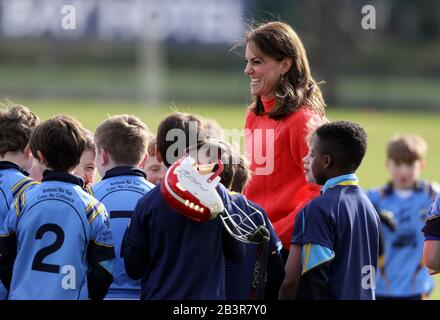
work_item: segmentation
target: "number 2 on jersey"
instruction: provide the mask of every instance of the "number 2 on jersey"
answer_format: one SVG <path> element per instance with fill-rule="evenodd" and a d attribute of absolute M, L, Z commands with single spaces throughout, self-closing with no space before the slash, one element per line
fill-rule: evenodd
<path fill-rule="evenodd" d="M 63 229 L 59 226 L 55 224 L 43 224 L 37 231 L 35 237 L 36 240 L 41 240 L 46 232 L 51 232 L 55 233 L 56 237 L 55 241 L 50 245 L 39 250 L 36 254 L 33 260 L 32 266 L 32 270 L 54 273 L 59 273 L 60 269 L 60 265 L 44 263 L 43 261 L 46 257 L 60 249 L 63 244 L 65 237 Z"/>

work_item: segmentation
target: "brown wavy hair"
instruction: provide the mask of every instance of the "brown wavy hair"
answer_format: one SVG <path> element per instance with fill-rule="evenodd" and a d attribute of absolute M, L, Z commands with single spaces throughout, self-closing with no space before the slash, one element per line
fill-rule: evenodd
<path fill-rule="evenodd" d="M 288 58 L 292 59 L 292 66 L 281 78 L 279 85 L 275 92 L 276 98 L 276 105 L 268 114 L 269 118 L 277 120 L 281 119 L 296 111 L 302 106 L 304 106 L 323 116 L 325 115 L 325 102 L 317 82 L 312 78 L 309 64 L 305 49 L 299 37 L 292 27 L 285 23 L 275 21 L 262 24 L 250 30 L 245 37 L 245 44 L 252 43 L 264 54 L 278 61 Z M 257 115 L 265 114 L 264 108 L 260 96 L 254 96 L 254 105 L 251 110 Z"/>
<path fill-rule="evenodd" d="M 8 152 L 12 152 L 23 151 L 28 144 L 32 133 L 39 123 L 40 121 L 37 115 L 36 115 L 26 107 L 19 105 L 12 105 L 6 110 L 0 110 L 0 156 L 3 157 Z"/>

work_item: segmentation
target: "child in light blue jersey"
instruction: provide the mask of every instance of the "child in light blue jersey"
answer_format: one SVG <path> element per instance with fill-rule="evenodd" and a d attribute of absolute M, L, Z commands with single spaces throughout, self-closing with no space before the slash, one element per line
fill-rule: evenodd
<path fill-rule="evenodd" d="M 438 189 L 436 184 L 419 179 L 424 166 L 424 160 L 427 149 L 427 144 L 420 136 L 411 134 L 393 136 L 387 147 L 387 166 L 391 179 L 389 183 L 379 188 L 368 191 L 368 195 L 381 217 L 382 223 L 382 250 L 379 262 L 379 271 L 377 275 L 377 299 L 419 299 L 430 294 L 434 286 L 434 282 L 422 262 L 424 237 L 421 230 L 424 225 L 427 213 L 433 199 Z"/>
<path fill-rule="evenodd" d="M 30 137 L 32 132 L 39 123 L 38 117 L 27 108 L 23 106 L 15 105 L 5 110 L 0 112 L 0 214 L 0 226 L 2 225 L 15 198 L 27 189 L 28 190 L 35 186 L 36 182 L 30 177 L 28 172 L 31 168 L 34 160 L 29 144 Z M 7 295 L 7 291 L 0 280 L 0 299 L 6 299 Z"/>
<path fill-rule="evenodd" d="M 79 122 L 72 118 L 61 116 L 57 116 L 40 124 L 33 133 L 30 140 L 30 147 L 34 156 L 38 161 L 43 173 L 42 183 L 18 197 L 9 211 L 0 232 L 0 276 L 9 290 L 9 299 L 45 299 L 49 300 L 92 299 L 103 299 L 112 281 L 112 265 L 114 257 L 113 241 L 106 210 L 102 204 L 83 190 L 84 181 L 71 173 L 78 164 L 86 144 L 85 132 Z"/>
<path fill-rule="evenodd" d="M 116 256 L 113 277 L 113 281 L 106 298 L 111 299 L 140 299 L 140 281 L 136 281 L 129 278 L 126 273 L 123 261 L 120 254 L 123 237 L 129 223 L 135 207 L 139 199 L 155 186 L 146 180 L 147 176 L 141 169 L 137 168 L 146 155 L 150 133 L 147 127 L 139 118 L 129 115 L 117 115 L 105 120 L 97 129 L 95 133 L 96 155 L 96 162 L 99 173 L 102 177 L 102 181 L 94 185 L 91 189 L 91 193 L 106 206 L 110 216 L 110 222 L 115 243 Z"/>

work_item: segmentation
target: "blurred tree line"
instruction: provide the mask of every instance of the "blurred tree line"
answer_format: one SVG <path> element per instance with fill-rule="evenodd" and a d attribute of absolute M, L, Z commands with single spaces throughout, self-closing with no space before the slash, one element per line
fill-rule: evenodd
<path fill-rule="evenodd" d="M 244 0 L 245 6 L 243 22 L 247 24 L 277 19 L 288 22 L 296 29 L 303 41 L 307 50 L 315 80 L 325 80 L 323 88 L 328 103 L 340 105 L 356 104 L 386 106 L 395 104 L 395 100 L 387 100 L 387 95 L 395 95 L 401 98 L 398 102 L 412 104 L 419 99 L 422 104 L 440 108 L 440 99 L 435 88 L 440 82 L 440 1 L 432 0 L 330 0 Z M 100 41 L 89 39 L 80 42 L 26 39 L 19 40 L 1 39 L 0 52 L 0 67 L 7 65 L 36 66 L 72 66 L 91 65 L 106 68 L 112 66 L 132 68 L 138 58 L 138 43 L 119 43 Z M 200 70 L 214 74 L 231 72 L 231 77 L 241 74 L 244 64 L 241 49 L 230 51 L 232 44 L 228 46 L 166 43 L 162 46 L 167 69 L 188 72 Z M 364 30 L 361 25 L 363 15 L 361 11 L 364 5 L 373 5 L 376 10 L 376 30 Z M 406 88 L 412 89 L 415 95 L 419 92 L 419 97 L 414 101 Z M 431 89 L 425 91 L 427 81 L 434 81 Z M 228 93 L 225 86 L 225 92 L 218 93 L 220 97 Z M 379 97 L 370 99 L 375 93 Z M 431 95 L 427 101 L 422 99 Z M 0 85 L 4 84 L 0 76 Z M 398 85 L 400 81 L 406 85 Z"/>

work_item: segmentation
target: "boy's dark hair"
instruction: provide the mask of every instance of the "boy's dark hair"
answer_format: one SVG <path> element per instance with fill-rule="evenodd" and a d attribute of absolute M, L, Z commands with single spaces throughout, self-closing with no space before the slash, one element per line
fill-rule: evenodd
<path fill-rule="evenodd" d="M 402 134 L 393 136 L 390 140 L 387 147 L 387 158 L 394 161 L 398 163 L 404 163 L 411 164 L 418 160 L 423 160 L 426 154 L 427 150 L 427 144 L 425 140 L 420 136 L 415 134 Z"/>
<path fill-rule="evenodd" d="M 203 160 L 209 159 L 209 162 L 214 163 L 219 159 L 222 161 L 224 167 L 222 173 L 220 174 L 221 182 L 227 189 L 230 189 L 234 178 L 239 160 L 235 151 L 229 143 L 223 141 L 212 139 L 214 140 L 207 140 L 206 142 L 202 142 L 198 143 L 196 147 L 192 147 L 188 151 L 189 155 L 195 156 L 193 150 L 195 148 L 196 148 L 198 152 L 197 156 L 200 158 L 196 160 L 203 162 Z M 200 159 L 201 156 L 205 159 Z"/>
<path fill-rule="evenodd" d="M 145 123 L 141 121 L 138 117 L 124 114 L 113 116 L 102 122 L 95 132 L 95 143 L 97 147 L 106 150 L 117 164 L 123 164 L 136 166 L 140 163 L 147 150 L 148 141 L 151 135 Z"/>
<path fill-rule="evenodd" d="M 324 154 L 328 154 L 332 155 L 335 166 L 349 172 L 355 172 L 360 165 L 367 149 L 367 135 L 364 129 L 358 125 L 358 124 L 346 121 L 335 121 L 323 125 L 316 130 L 316 134 L 320 142 L 319 150 Z"/>
<path fill-rule="evenodd" d="M 6 110 L 0 112 L 0 156 L 4 156 L 8 152 L 14 152 L 23 151 L 28 144 L 33 130 L 34 130 L 39 123 L 39 118 L 26 107 L 19 105 L 13 105 Z"/>
<path fill-rule="evenodd" d="M 30 147 L 35 158 L 40 161 L 37 151 L 40 151 L 47 161 L 47 167 L 57 171 L 61 171 L 65 172 L 75 167 L 79 164 L 81 156 L 86 147 L 87 139 L 85 130 L 77 120 L 71 117 L 59 115 L 45 121 L 39 125 L 37 127 L 32 134 L 30 141 Z"/>
<path fill-rule="evenodd" d="M 239 162 L 236 167 L 236 169 L 231 186 L 230 190 L 235 192 L 242 193 L 244 189 L 250 180 L 251 178 L 250 164 L 249 161 L 245 155 L 241 155 L 239 161 Z"/>
<path fill-rule="evenodd" d="M 206 156 L 206 152 L 210 162 L 214 162 L 219 158 L 223 161 L 224 168 L 220 176 L 222 184 L 228 189 L 235 192 L 241 193 L 249 180 L 251 175 L 250 174 L 249 163 L 246 157 L 242 155 L 240 156 L 238 151 L 232 145 L 225 141 L 212 139 L 199 143 L 196 147 L 198 151 L 202 150 L 201 155 L 199 152 L 198 156 Z M 187 150 L 190 154 L 194 147 Z"/>
<path fill-rule="evenodd" d="M 197 144 L 206 140 L 206 128 L 199 118 L 191 114 L 179 113 L 175 113 L 166 117 L 159 125 L 156 138 L 157 142 L 157 148 L 162 157 L 164 164 L 168 167 L 185 154 L 187 149 Z M 174 149 L 170 149 L 171 146 Z"/>

